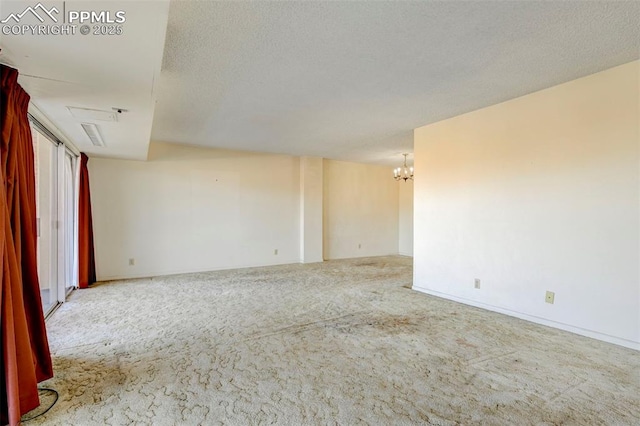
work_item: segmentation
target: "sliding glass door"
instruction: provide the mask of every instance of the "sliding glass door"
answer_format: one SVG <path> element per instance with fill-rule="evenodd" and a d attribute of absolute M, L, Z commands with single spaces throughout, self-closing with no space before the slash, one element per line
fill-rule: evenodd
<path fill-rule="evenodd" d="M 77 219 L 77 156 L 61 144 L 55 142 L 36 126 L 32 126 L 36 182 L 36 208 L 38 231 L 37 251 L 38 255 L 38 271 L 44 314 L 50 313 L 60 303 L 64 302 L 66 295 L 77 286 Z"/>
<path fill-rule="evenodd" d="M 37 131 L 32 129 L 34 149 L 36 185 L 37 245 L 38 272 L 42 303 L 45 314 L 55 307 L 58 303 L 57 284 L 57 233 L 56 229 L 57 219 L 57 146 Z"/>

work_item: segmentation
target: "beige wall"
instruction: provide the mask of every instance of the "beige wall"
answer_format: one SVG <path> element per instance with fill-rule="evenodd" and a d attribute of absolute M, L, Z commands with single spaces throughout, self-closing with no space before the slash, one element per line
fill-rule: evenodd
<path fill-rule="evenodd" d="M 319 157 L 300 157 L 300 244 L 300 259 L 302 263 L 323 262 L 323 159 Z"/>
<path fill-rule="evenodd" d="M 639 89 L 639 63 L 634 62 L 497 105 L 417 129 L 415 133 L 415 218 L 414 287 L 419 290 L 640 349 L 640 278 Z M 544 303 L 546 290 L 555 292 L 555 304 Z M 474 289 L 474 278 L 481 278 L 481 289 Z"/>
<path fill-rule="evenodd" d="M 94 223 L 98 277 L 102 280 L 123 277 L 147 276 L 228 268 L 298 262 L 300 258 L 299 223 L 300 198 L 299 161 L 297 157 L 213 150 L 158 143 L 152 143 L 148 162 L 92 158 L 89 163 Z M 135 265 L 129 266 L 129 258 L 135 258 Z"/>
<path fill-rule="evenodd" d="M 103 280 L 287 263 L 322 261 L 323 251 L 326 258 L 338 258 L 398 254 L 399 195 L 397 182 L 392 179 L 390 167 L 330 161 L 321 159 L 218 150 L 153 142 L 147 162 L 94 158 L 89 160 L 98 278 Z"/>
<path fill-rule="evenodd" d="M 398 183 L 392 179 L 392 168 L 381 166 L 329 160 L 324 160 L 324 259 L 333 259 L 398 254 Z"/>
<path fill-rule="evenodd" d="M 399 233 L 398 250 L 400 255 L 409 256 L 413 256 L 413 193 L 414 183 L 410 180 L 398 182 L 399 194 Z"/>

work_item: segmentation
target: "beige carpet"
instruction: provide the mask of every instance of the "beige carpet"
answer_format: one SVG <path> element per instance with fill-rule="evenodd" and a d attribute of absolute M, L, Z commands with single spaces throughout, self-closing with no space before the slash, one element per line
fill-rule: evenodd
<path fill-rule="evenodd" d="M 61 398 L 48 413 L 26 424 L 95 425 L 151 424 L 156 425 L 277 424 L 288 425 L 477 424 L 502 425 L 577 424 L 638 425 L 640 417 L 640 353 L 628 349 L 417 293 L 406 287 L 412 282 L 411 260 L 400 256 L 326 262 L 322 264 L 279 266 L 104 283 L 88 290 L 78 291 L 47 321 L 56 377 L 42 384 L 57 389 Z"/>

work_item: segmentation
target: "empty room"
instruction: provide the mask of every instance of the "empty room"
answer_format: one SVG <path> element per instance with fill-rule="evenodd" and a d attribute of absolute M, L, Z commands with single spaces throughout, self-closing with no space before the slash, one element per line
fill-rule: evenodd
<path fill-rule="evenodd" d="M 640 417 L 640 1 L 372 1 L 0 0 L 0 176 L 1 334 L 0 425 L 639 425 Z"/>

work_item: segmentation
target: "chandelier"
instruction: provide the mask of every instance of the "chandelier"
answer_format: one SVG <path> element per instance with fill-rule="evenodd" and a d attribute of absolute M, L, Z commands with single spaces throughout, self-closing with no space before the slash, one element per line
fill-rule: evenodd
<path fill-rule="evenodd" d="M 394 169 L 394 179 L 397 181 L 404 180 L 405 182 L 410 179 L 413 180 L 414 174 L 414 168 L 407 166 L 407 155 L 405 152 L 404 157 L 404 162 L 403 166 L 398 168 Z"/>

